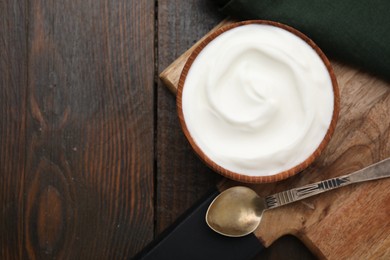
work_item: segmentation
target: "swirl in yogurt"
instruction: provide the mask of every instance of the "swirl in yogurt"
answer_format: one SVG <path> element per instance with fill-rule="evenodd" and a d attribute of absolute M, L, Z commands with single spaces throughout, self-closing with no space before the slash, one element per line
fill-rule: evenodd
<path fill-rule="evenodd" d="M 292 33 L 274 26 L 257 24 L 238 26 L 223 33 L 213 40 L 199 53 L 188 72 L 184 85 L 182 97 L 182 105 L 184 118 L 187 128 L 198 147 L 213 161 L 224 168 L 237 173 L 252 176 L 264 176 L 273 175 L 291 168 L 306 160 L 318 147 L 326 134 L 332 119 L 334 103 L 334 97 L 331 79 L 324 63 L 310 45 Z"/>

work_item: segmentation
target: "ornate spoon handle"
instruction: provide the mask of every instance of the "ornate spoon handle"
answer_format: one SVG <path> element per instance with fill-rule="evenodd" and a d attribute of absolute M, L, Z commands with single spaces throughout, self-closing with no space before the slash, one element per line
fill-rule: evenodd
<path fill-rule="evenodd" d="M 265 197 L 265 202 L 267 209 L 269 209 L 281 206 L 300 200 L 325 192 L 354 183 L 362 182 L 372 180 L 390 177 L 390 157 L 377 163 L 365 168 L 350 174 L 326 180 L 307 185 L 278 193 Z"/>

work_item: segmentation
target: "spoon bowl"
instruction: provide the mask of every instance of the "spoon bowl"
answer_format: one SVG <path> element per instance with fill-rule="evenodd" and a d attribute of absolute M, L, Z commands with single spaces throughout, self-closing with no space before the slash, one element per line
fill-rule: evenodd
<path fill-rule="evenodd" d="M 256 192 L 246 187 L 241 186 L 237 186 L 226 190 L 216 197 L 210 205 L 206 214 L 206 221 L 209 227 L 219 234 L 232 237 L 239 237 L 247 235 L 253 232 L 258 227 L 262 217 L 263 212 L 266 208 L 266 206 L 263 199 L 258 196 Z"/>

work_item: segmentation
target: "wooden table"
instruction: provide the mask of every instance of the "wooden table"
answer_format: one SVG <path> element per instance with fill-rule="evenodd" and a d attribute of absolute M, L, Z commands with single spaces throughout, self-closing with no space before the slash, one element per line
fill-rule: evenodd
<path fill-rule="evenodd" d="M 203 196 L 221 177 L 210 170 L 194 155 L 182 133 L 176 116 L 175 99 L 158 79 L 158 74 L 176 58 L 224 18 L 209 1 L 137 0 L 94 0 L 54 1 L 32 0 L 2 0 L 0 6 L 0 259 L 121 259 L 133 256 L 158 235 L 199 198 Z M 313 258 L 295 238 L 283 238 L 259 257 L 263 259 L 308 259 Z"/>

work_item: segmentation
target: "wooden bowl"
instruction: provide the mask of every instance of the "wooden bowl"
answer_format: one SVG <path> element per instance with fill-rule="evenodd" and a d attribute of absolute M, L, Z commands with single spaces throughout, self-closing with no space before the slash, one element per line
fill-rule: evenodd
<path fill-rule="evenodd" d="M 251 20 L 234 23 L 224 26 L 215 31 L 202 41 L 194 50 L 188 59 L 184 67 L 179 80 L 177 95 L 177 110 L 180 123 L 183 131 L 186 137 L 193 149 L 203 162 L 216 172 L 226 177 L 240 182 L 249 183 L 266 183 L 279 181 L 292 176 L 300 172 L 309 166 L 322 152 L 330 140 L 334 132 L 338 118 L 340 107 L 340 99 L 337 81 L 330 63 L 326 56 L 314 42 L 302 33 L 291 27 L 277 22 L 262 20 Z M 266 176 L 252 176 L 236 173 L 222 167 L 209 158 L 200 148 L 193 139 L 186 125 L 182 107 L 182 97 L 184 85 L 187 75 L 192 64 L 198 55 L 207 44 L 224 32 L 233 28 L 248 24 L 262 24 L 269 25 L 281 28 L 294 34 L 302 39 L 315 50 L 325 65 L 329 73 L 333 87 L 334 99 L 334 107 L 331 122 L 325 136 L 320 144 L 317 148 L 306 160 L 292 168 L 274 175 Z"/>

